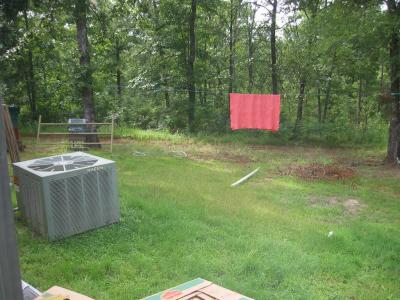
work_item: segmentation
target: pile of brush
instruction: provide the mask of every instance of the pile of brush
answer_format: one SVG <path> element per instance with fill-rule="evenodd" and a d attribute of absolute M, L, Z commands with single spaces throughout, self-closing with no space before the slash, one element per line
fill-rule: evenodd
<path fill-rule="evenodd" d="M 284 171 L 280 171 L 281 175 L 296 176 L 301 178 L 310 179 L 321 179 L 338 180 L 343 179 L 350 178 L 355 176 L 355 172 L 353 168 L 348 167 L 335 163 L 324 164 L 318 163 L 313 163 L 305 165 L 298 165 L 290 167 Z"/>

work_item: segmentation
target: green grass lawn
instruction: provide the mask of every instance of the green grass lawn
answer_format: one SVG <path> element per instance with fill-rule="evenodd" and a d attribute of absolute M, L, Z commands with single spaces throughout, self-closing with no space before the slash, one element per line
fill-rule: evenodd
<path fill-rule="evenodd" d="M 113 154 L 97 151 L 92 153 L 116 160 L 122 218 L 121 223 L 52 243 L 33 236 L 22 223 L 17 225 L 22 274 L 25 280 L 43 290 L 53 285 L 58 285 L 84 293 L 98 300 L 119 299 L 138 299 L 197 277 L 201 277 L 256 299 L 400 299 L 400 171 L 379 166 L 357 164 L 355 177 L 344 180 L 307 180 L 285 175 L 282 171 L 291 166 L 310 162 L 351 161 L 381 158 L 382 152 L 373 150 L 332 150 L 320 148 L 269 146 L 254 146 L 231 143 L 185 142 L 183 137 L 172 142 L 145 140 L 115 146 Z M 236 189 L 229 185 L 257 167 L 261 167 L 260 173 Z M 33 150 L 29 146 L 23 157 L 29 158 L 58 153 L 60 149 Z M 188 155 L 188 159 L 174 156 L 173 150 L 184 150 Z M 358 206 L 350 208 L 345 205 L 350 198 L 358 201 Z M 135 151 L 146 152 L 147 156 L 134 156 Z M 333 237 L 328 238 L 328 231 L 334 231 Z"/>

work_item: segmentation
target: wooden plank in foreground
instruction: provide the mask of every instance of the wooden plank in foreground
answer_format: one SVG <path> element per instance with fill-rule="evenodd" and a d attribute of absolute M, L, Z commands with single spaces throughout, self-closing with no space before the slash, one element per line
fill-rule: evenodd
<path fill-rule="evenodd" d="M 3 113 L 0 113 L 0 300 L 22 300 L 22 290 L 17 247 L 16 238 L 16 232 L 12 207 L 9 181 L 5 133 L 4 132 Z M 2 97 L 0 95 L 0 107 L 2 107 L 3 101 Z"/>

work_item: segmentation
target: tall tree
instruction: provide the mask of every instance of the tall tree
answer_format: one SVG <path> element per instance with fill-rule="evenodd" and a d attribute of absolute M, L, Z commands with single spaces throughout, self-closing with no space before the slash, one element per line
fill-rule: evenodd
<path fill-rule="evenodd" d="M 87 32 L 87 13 L 89 9 L 89 0 L 75 0 L 75 17 L 77 38 L 78 48 L 80 56 L 80 74 L 79 83 L 82 102 L 84 110 L 84 116 L 87 122 L 91 123 L 95 122 L 95 110 L 93 98 L 92 81 L 93 83 L 92 72 L 90 64 L 90 57 L 89 46 L 90 48 Z M 85 142 L 92 143 L 96 143 L 99 141 L 97 135 L 88 135 Z M 96 132 L 96 126 L 89 126 L 91 132 Z"/>
<path fill-rule="evenodd" d="M 232 93 L 234 89 L 235 75 L 235 50 L 236 36 L 235 32 L 237 17 L 237 6 L 235 2 L 237 2 L 234 0 L 230 0 L 229 15 L 229 84 L 228 93 Z"/>
<path fill-rule="evenodd" d="M 388 142 L 386 162 L 393 165 L 397 163 L 397 160 L 400 155 L 400 81 L 400 33 L 399 35 L 400 27 L 399 21 L 400 19 L 400 3 L 395 0 L 386 0 L 387 8 L 387 12 L 389 17 L 391 29 L 389 42 L 390 76 L 390 91 L 392 96 L 391 111 L 389 130 L 389 137 Z"/>
<path fill-rule="evenodd" d="M 314 0 L 310 1 L 306 1 L 304 4 L 301 0 L 298 4 L 298 10 L 303 12 L 306 18 L 306 22 L 308 26 L 305 26 L 306 30 L 303 34 L 306 38 L 304 49 L 305 55 L 301 59 L 299 71 L 300 71 L 299 77 L 299 93 L 297 101 L 297 111 L 295 125 L 294 129 L 294 133 L 297 134 L 303 120 L 304 103 L 305 93 L 306 84 L 309 79 L 311 71 L 310 70 L 312 63 L 311 58 L 313 55 L 313 49 L 315 37 L 314 28 L 318 26 L 316 26 L 315 21 L 319 7 L 319 0 Z M 309 18 L 309 11 L 312 14 Z"/>
<path fill-rule="evenodd" d="M 170 109 L 170 95 L 168 89 L 168 83 L 167 72 L 168 66 L 165 61 L 165 54 L 164 47 L 163 43 L 161 39 L 162 35 L 162 30 L 161 32 L 162 27 L 160 21 L 160 5 L 157 1 L 153 1 L 153 11 L 154 9 L 153 17 L 153 21 L 155 26 L 155 30 L 157 37 L 157 47 L 158 53 L 160 57 L 160 83 L 164 90 L 164 96 L 165 104 L 166 108 Z"/>
<path fill-rule="evenodd" d="M 248 37 L 247 35 L 248 61 L 248 87 L 247 89 L 249 93 L 251 93 L 253 89 L 254 83 L 254 41 L 255 21 L 255 17 L 257 10 L 257 6 L 252 7 L 252 4 L 249 4 L 249 11 L 250 9 L 248 20 L 247 29 Z"/>
<path fill-rule="evenodd" d="M 360 126 L 361 120 L 362 107 L 363 89 L 362 79 L 360 77 L 359 81 L 358 94 L 357 102 L 356 115 L 356 123 L 359 127 Z"/>
<path fill-rule="evenodd" d="M 273 94 L 279 94 L 278 83 L 277 58 L 276 35 L 276 22 L 277 12 L 278 0 L 269 0 L 269 1 L 272 6 L 271 19 L 270 34 L 271 56 L 271 67 L 272 91 Z"/>
<path fill-rule="evenodd" d="M 122 47 L 121 45 L 118 37 L 116 37 L 115 40 L 115 52 L 116 72 L 116 77 L 117 91 L 119 103 L 121 103 L 122 95 L 122 91 L 121 76 L 122 78 L 121 71 L 121 63 L 120 54 L 121 56 Z"/>
<path fill-rule="evenodd" d="M 194 131 L 195 113 L 196 90 L 195 79 L 194 66 L 196 55 L 196 44 L 195 27 L 197 3 L 197 0 L 191 0 L 191 8 L 189 18 L 189 46 L 187 64 L 187 78 L 188 100 L 188 121 L 189 129 L 192 133 Z"/>
<path fill-rule="evenodd" d="M 324 105 L 322 118 L 322 122 L 325 122 L 328 116 L 328 112 L 331 105 L 331 99 L 332 79 L 334 68 L 336 61 L 336 52 L 334 52 L 330 68 L 326 78 L 327 78 L 327 81 L 325 91 Z"/>
<path fill-rule="evenodd" d="M 30 105 L 31 112 L 31 116 L 32 120 L 36 119 L 37 104 L 36 89 L 36 85 L 34 73 L 33 57 L 33 53 L 29 42 L 28 40 L 27 48 L 26 67 L 27 69 L 25 75 L 27 93 Z M 26 33 L 31 40 L 32 36 L 30 30 L 29 21 L 28 17 L 29 3 L 31 1 L 27 1 L 23 11 L 24 20 Z"/>
<path fill-rule="evenodd" d="M 303 118 L 303 109 L 305 94 L 305 88 L 306 82 L 304 78 L 302 77 L 300 80 L 299 89 L 299 93 L 297 101 L 297 109 L 296 120 L 295 124 L 294 131 L 295 134 L 299 132 Z"/>

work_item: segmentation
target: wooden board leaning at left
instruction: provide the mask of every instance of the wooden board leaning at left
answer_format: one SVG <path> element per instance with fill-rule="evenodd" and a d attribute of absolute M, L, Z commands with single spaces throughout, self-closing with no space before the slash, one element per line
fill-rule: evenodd
<path fill-rule="evenodd" d="M 18 144 L 13 127 L 9 111 L 8 106 L 3 104 L 2 112 L 3 114 L 3 119 L 6 137 L 7 147 L 10 155 L 11 161 L 12 163 L 21 161 L 20 160 Z"/>
<path fill-rule="evenodd" d="M 5 131 L 2 111 L 0 111 L 0 300 L 23 300 L 20 275 L 18 249 L 17 251 L 16 232 L 14 218 L 12 211 L 12 205 L 9 182 L 9 176 L 7 162 L 6 146 L 4 142 L 5 138 Z M 2 106 L 3 100 L 0 92 L 0 107 Z"/>

